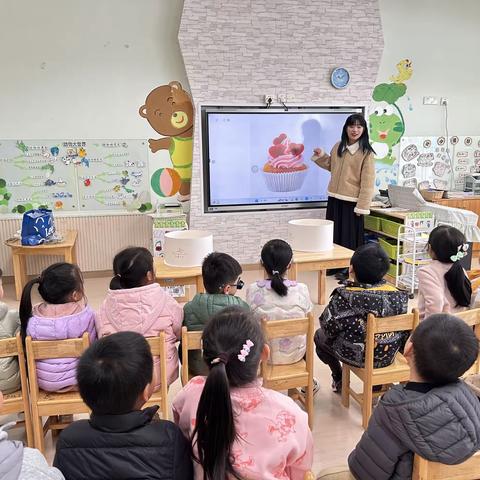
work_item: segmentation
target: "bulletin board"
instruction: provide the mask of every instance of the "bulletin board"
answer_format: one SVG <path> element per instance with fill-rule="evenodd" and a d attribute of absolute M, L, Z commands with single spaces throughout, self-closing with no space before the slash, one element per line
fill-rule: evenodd
<path fill-rule="evenodd" d="M 443 136 L 432 137 L 402 137 L 400 144 L 398 185 L 417 187 L 421 189 L 434 188 L 444 190 L 464 190 L 465 174 L 480 172 L 480 136 L 452 136 L 447 139 Z"/>
<path fill-rule="evenodd" d="M 101 211 L 146 211 L 152 208 L 150 201 L 150 185 L 148 167 L 148 143 L 144 140 L 100 140 L 0 140 L 0 219 L 2 214 L 19 213 L 42 206 L 58 211 L 73 212 L 88 212 L 94 214 Z"/>

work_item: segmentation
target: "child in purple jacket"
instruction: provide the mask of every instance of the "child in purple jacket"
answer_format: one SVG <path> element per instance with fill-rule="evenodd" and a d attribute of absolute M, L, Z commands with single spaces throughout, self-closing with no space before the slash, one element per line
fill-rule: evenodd
<path fill-rule="evenodd" d="M 86 304 L 84 292 L 82 275 L 77 265 L 66 263 L 55 263 L 44 270 L 40 276 L 29 281 L 24 288 L 21 299 L 19 312 L 21 324 L 21 335 L 24 342 L 27 335 L 34 340 L 61 340 L 73 338 L 80 338 L 85 332 L 89 332 L 90 342 L 96 339 L 94 311 Z M 36 362 L 38 383 L 41 389 L 52 392 L 67 391 L 76 386 L 76 367 L 78 362 L 77 358 L 61 358 L 40 360 Z M 32 308 L 31 291 L 34 284 L 38 284 L 38 291 L 44 302 L 36 305 Z"/>

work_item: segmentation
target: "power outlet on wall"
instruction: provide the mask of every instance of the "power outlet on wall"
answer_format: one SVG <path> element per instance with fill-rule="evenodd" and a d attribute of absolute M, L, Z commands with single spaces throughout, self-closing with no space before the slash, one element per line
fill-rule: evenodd
<path fill-rule="evenodd" d="M 448 104 L 448 98 L 446 97 L 441 97 L 440 101 L 440 105 L 445 106 Z"/>
<path fill-rule="evenodd" d="M 424 96 L 423 99 L 423 104 L 426 105 L 438 105 L 439 103 L 438 97 L 432 96 Z"/>
<path fill-rule="evenodd" d="M 278 97 L 278 102 L 282 104 L 283 103 L 287 103 L 287 94 L 279 94 Z"/>
<path fill-rule="evenodd" d="M 265 94 L 264 97 L 264 101 L 266 105 L 270 105 L 274 102 L 275 98 L 275 95 L 273 94 Z"/>

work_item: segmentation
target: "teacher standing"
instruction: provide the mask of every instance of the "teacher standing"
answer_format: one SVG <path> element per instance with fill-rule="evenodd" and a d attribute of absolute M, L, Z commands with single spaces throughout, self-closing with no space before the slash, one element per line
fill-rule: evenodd
<path fill-rule="evenodd" d="M 370 206 L 374 191 L 375 174 L 374 151 L 370 144 L 367 126 L 362 114 L 353 114 L 347 118 L 342 131 L 341 141 L 335 144 L 329 156 L 322 148 L 315 148 L 312 160 L 321 167 L 331 172 L 331 176 L 327 191 L 328 195 L 326 218 L 334 222 L 334 243 L 344 246 L 353 250 L 364 243 L 364 215 L 370 214 Z M 348 277 L 344 271 L 337 276 L 341 279 Z"/>

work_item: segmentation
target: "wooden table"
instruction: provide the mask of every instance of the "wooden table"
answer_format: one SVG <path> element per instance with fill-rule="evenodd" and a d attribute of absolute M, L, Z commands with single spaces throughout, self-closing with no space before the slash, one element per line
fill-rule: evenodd
<path fill-rule="evenodd" d="M 171 286 L 182 286 L 195 285 L 197 293 L 204 292 L 204 288 L 202 274 L 202 270 L 201 266 L 193 267 L 175 267 L 164 264 L 164 257 L 155 257 L 154 259 L 155 275 L 157 283 L 164 287 Z"/>
<path fill-rule="evenodd" d="M 307 252 L 293 251 L 293 262 L 287 277 L 296 281 L 298 272 L 309 271 L 318 271 L 318 304 L 322 305 L 326 304 L 326 297 L 325 293 L 326 281 L 326 273 L 327 269 L 344 268 L 349 267 L 351 258 L 354 252 L 347 248 L 334 244 L 334 249 L 323 252 Z"/>
<path fill-rule="evenodd" d="M 23 288 L 27 282 L 26 259 L 27 256 L 37 256 L 41 255 L 50 256 L 64 256 L 65 262 L 72 263 L 76 263 L 75 245 L 77 236 L 77 231 L 73 230 L 69 230 L 64 235 L 63 242 L 53 243 L 49 243 L 36 246 L 23 246 L 19 240 L 5 242 L 6 245 L 12 249 L 12 256 L 15 281 L 16 299 L 20 300 Z"/>

